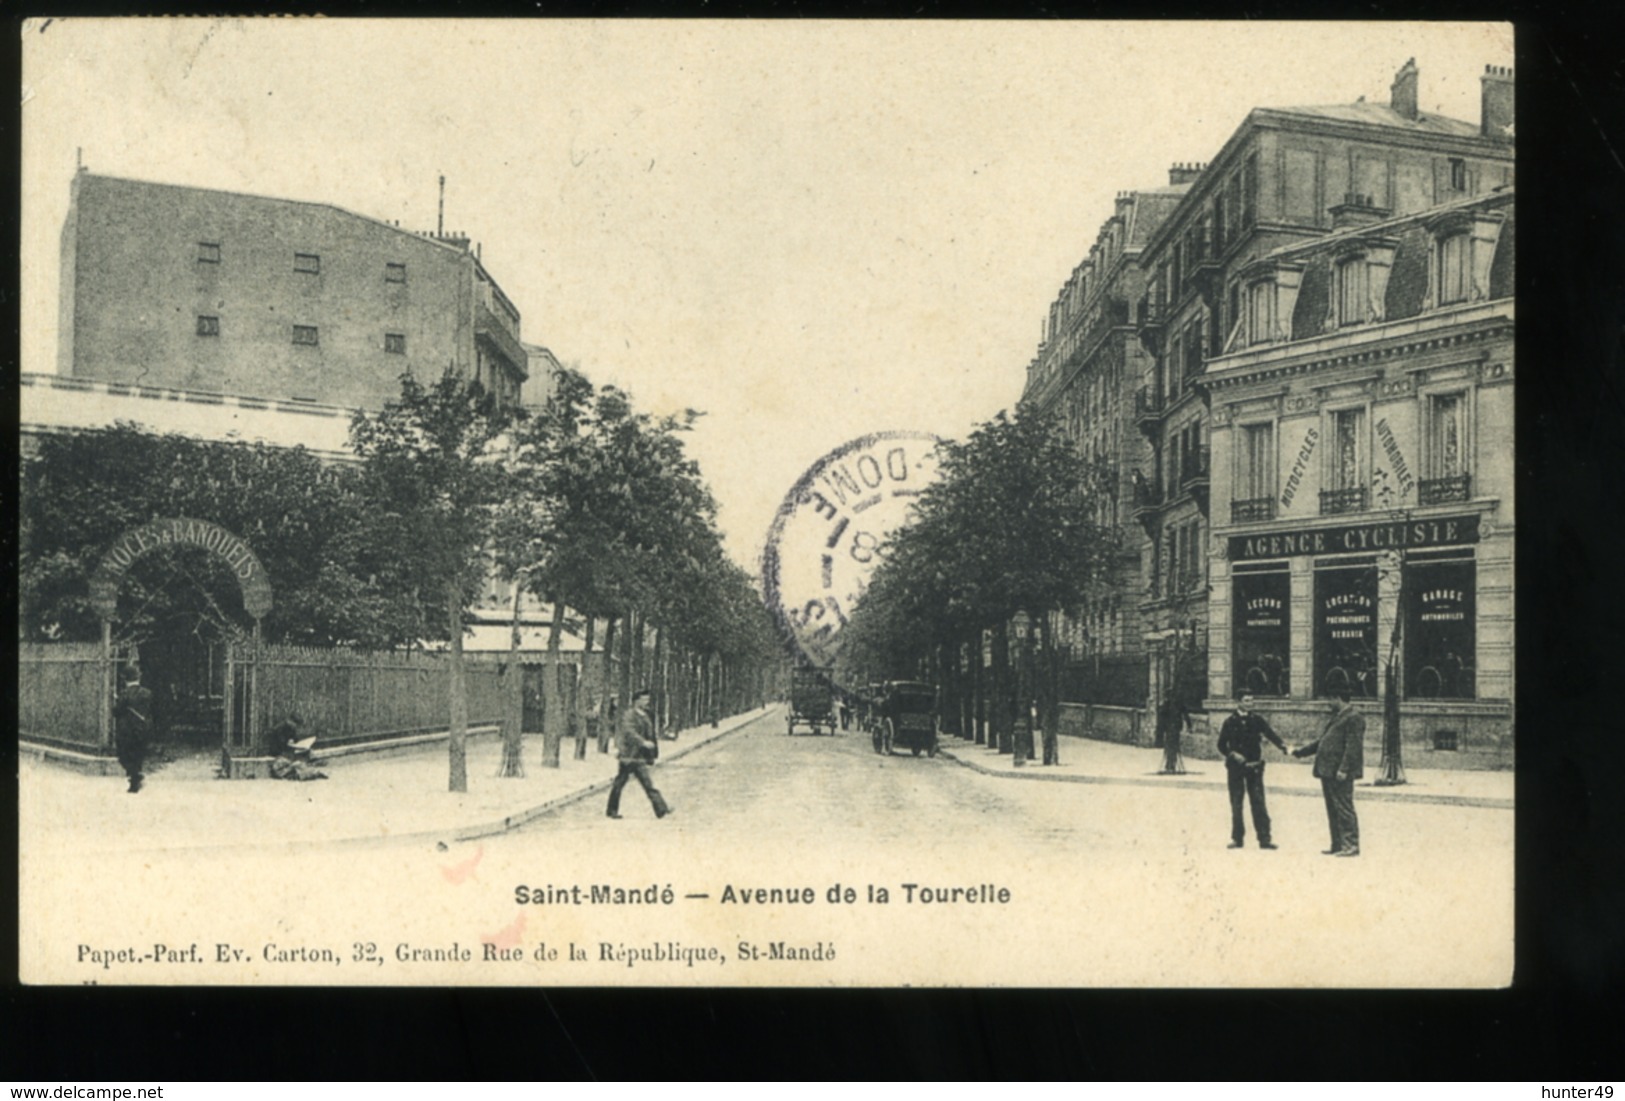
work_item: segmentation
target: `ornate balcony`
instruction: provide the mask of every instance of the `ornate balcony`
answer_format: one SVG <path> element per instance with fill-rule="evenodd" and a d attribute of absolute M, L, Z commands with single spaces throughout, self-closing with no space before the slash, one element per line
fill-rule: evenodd
<path fill-rule="evenodd" d="M 1418 484 L 1418 501 L 1420 505 L 1430 505 L 1469 501 L 1471 494 L 1471 474 L 1463 474 L 1432 479 L 1423 479 Z"/>
<path fill-rule="evenodd" d="M 1149 387 L 1141 387 L 1135 393 L 1134 410 L 1137 427 L 1150 439 L 1156 436 L 1165 404 L 1161 396 Z"/>
<path fill-rule="evenodd" d="M 1232 500 L 1231 515 L 1231 523 L 1243 523 L 1274 520 L 1276 512 L 1276 501 L 1274 497 Z"/>
<path fill-rule="evenodd" d="M 1190 493 L 1205 516 L 1208 510 L 1208 502 L 1210 461 L 1210 448 L 1206 444 L 1185 452 L 1181 457 L 1180 486 L 1182 491 Z"/>
<path fill-rule="evenodd" d="M 1150 533 L 1155 525 L 1162 498 L 1161 488 L 1155 480 L 1146 478 L 1137 470 L 1132 472 L 1131 515 Z"/>
<path fill-rule="evenodd" d="M 1322 490 L 1320 494 L 1320 514 L 1331 515 L 1365 511 L 1368 507 L 1368 491 L 1363 485 L 1344 489 Z"/>

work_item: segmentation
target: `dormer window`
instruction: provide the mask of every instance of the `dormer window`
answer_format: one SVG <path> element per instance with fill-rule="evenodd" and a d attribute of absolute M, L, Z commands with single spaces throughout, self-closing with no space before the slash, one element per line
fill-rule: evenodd
<path fill-rule="evenodd" d="M 1428 293 L 1424 304 L 1427 309 L 1467 302 L 1482 301 L 1488 297 L 1489 275 L 1502 223 L 1502 215 L 1481 211 L 1455 210 L 1429 221 L 1428 228 L 1434 237 L 1430 264 Z"/>
<path fill-rule="evenodd" d="M 1293 314 L 1295 309 L 1303 270 L 1301 265 L 1262 260 L 1243 270 L 1242 279 L 1246 288 L 1245 343 L 1250 346 L 1291 340 Z"/>
<path fill-rule="evenodd" d="M 1345 243 L 1332 257 L 1332 275 L 1328 306 L 1327 328 L 1345 327 L 1383 320 L 1388 280 L 1396 249 L 1395 242 L 1379 238 L 1365 238 Z"/>

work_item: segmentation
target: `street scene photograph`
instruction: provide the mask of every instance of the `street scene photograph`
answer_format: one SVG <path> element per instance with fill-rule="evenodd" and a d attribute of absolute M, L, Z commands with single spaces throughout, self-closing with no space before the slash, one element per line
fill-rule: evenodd
<path fill-rule="evenodd" d="M 1513 982 L 1515 769 L 1515 75 L 1508 23 L 27 19 L 23 33 L 18 667 L 20 979 L 35 985 L 211 986 L 1504 988 Z"/>

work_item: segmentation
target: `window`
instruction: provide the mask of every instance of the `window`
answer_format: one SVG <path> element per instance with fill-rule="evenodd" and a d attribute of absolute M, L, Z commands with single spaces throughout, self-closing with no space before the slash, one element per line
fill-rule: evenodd
<path fill-rule="evenodd" d="M 1187 332 L 1185 374 L 1189 377 L 1201 374 L 1203 365 L 1203 324 L 1199 320 Z"/>
<path fill-rule="evenodd" d="M 1459 158 L 1449 158 L 1450 190 L 1464 193 L 1467 189 L 1467 173 L 1466 162 Z"/>
<path fill-rule="evenodd" d="M 197 259 L 198 263 L 220 264 L 221 248 L 220 243 L 208 242 L 199 242 Z"/>
<path fill-rule="evenodd" d="M 1366 414 L 1363 408 L 1337 410 L 1331 414 L 1330 445 L 1328 449 L 1326 487 L 1321 493 L 1321 513 L 1328 514 L 1362 511 L 1367 507 L 1367 473 L 1365 431 Z"/>
<path fill-rule="evenodd" d="M 294 253 L 294 271 L 303 273 L 320 274 L 320 258 L 318 254 Z"/>
<path fill-rule="evenodd" d="M 1336 325 L 1343 326 L 1361 324 L 1369 319 L 1369 272 L 1365 257 L 1361 255 L 1346 259 L 1337 264 L 1335 276 L 1336 298 Z"/>
<path fill-rule="evenodd" d="M 384 339 L 384 349 L 386 353 L 397 354 L 406 354 L 406 338 L 404 334 L 394 333 L 386 333 Z"/>
<path fill-rule="evenodd" d="M 1253 153 L 1248 157 L 1243 170 L 1241 181 L 1241 225 L 1248 228 L 1255 224 L 1257 215 L 1258 181 L 1258 153 Z"/>
<path fill-rule="evenodd" d="M 1407 563 L 1404 580 L 1405 607 L 1404 672 L 1405 697 L 1412 698 L 1474 699 L 1475 695 L 1475 562 L 1459 559 L 1453 560 Z"/>
<path fill-rule="evenodd" d="M 1232 621 L 1234 663 L 1234 691 L 1239 694 L 1244 691 L 1260 696 L 1284 697 L 1290 694 L 1290 573 L 1283 562 L 1248 572 L 1237 571 L 1233 580 L 1234 611 Z"/>
<path fill-rule="evenodd" d="M 1438 244 L 1439 295 L 1438 302 L 1442 305 L 1467 301 L 1470 283 L 1469 262 L 1470 247 L 1470 233 L 1458 232 L 1442 238 Z"/>
<path fill-rule="evenodd" d="M 1275 300 L 1275 285 L 1269 281 L 1261 281 L 1251 285 L 1248 289 L 1248 344 L 1265 343 L 1272 339 L 1275 322 L 1274 310 Z"/>
<path fill-rule="evenodd" d="M 318 327 L 312 326 L 293 325 L 293 344 L 298 345 L 314 346 L 318 344 Z"/>
<path fill-rule="evenodd" d="M 405 263 L 386 263 L 385 278 L 386 283 L 403 284 L 407 282 Z"/>
<path fill-rule="evenodd" d="M 1234 500 L 1232 504 L 1232 522 L 1242 522 L 1272 519 L 1274 515 L 1275 465 L 1274 425 L 1269 423 L 1240 426 L 1237 441 Z"/>
<path fill-rule="evenodd" d="M 1467 436 L 1467 395 L 1463 392 L 1428 395 L 1424 411 L 1424 475 L 1418 487 L 1419 503 L 1424 505 L 1470 500 L 1471 492 Z"/>
<path fill-rule="evenodd" d="M 1376 696 L 1378 639 L 1376 614 L 1377 592 L 1377 572 L 1373 561 L 1341 563 L 1315 571 L 1315 613 L 1314 636 L 1315 696 L 1326 697 L 1345 689 L 1355 698 Z"/>
<path fill-rule="evenodd" d="M 219 336 L 219 318 L 215 316 L 197 315 L 197 321 L 196 332 L 198 336 Z"/>

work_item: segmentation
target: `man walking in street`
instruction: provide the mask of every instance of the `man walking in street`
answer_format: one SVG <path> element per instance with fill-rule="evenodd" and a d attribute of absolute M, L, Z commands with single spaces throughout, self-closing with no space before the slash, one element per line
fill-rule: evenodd
<path fill-rule="evenodd" d="M 129 780 L 128 793 L 136 793 L 141 790 L 144 778 L 142 769 L 151 736 L 152 692 L 142 685 L 139 668 L 131 668 L 112 710 L 115 721 L 116 755 Z"/>
<path fill-rule="evenodd" d="M 1313 775 L 1321 780 L 1332 845 L 1324 854 L 1345 857 L 1358 856 L 1360 850 L 1358 821 L 1353 799 L 1354 782 L 1363 776 L 1363 752 L 1365 720 L 1353 707 L 1347 689 L 1337 693 L 1330 717 L 1317 740 L 1293 750 L 1296 757 L 1314 756 Z"/>
<path fill-rule="evenodd" d="M 1262 742 L 1265 737 L 1285 753 L 1286 746 L 1261 715 L 1252 712 L 1253 695 L 1243 691 L 1238 697 L 1236 709 L 1222 724 L 1216 747 L 1225 760 L 1232 820 L 1232 838 L 1229 848 L 1241 848 L 1244 842 L 1243 799 L 1249 799 L 1255 831 L 1262 849 L 1275 850 L 1265 795 Z"/>
<path fill-rule="evenodd" d="M 656 759 L 659 750 L 649 710 L 651 694 L 648 690 L 640 690 L 633 694 L 631 706 L 622 718 L 618 734 L 618 772 L 610 790 L 606 814 L 611 818 L 620 818 L 619 807 L 622 792 L 629 778 L 636 778 L 650 799 L 657 818 L 662 818 L 672 812 L 651 779 L 649 765 Z"/>

